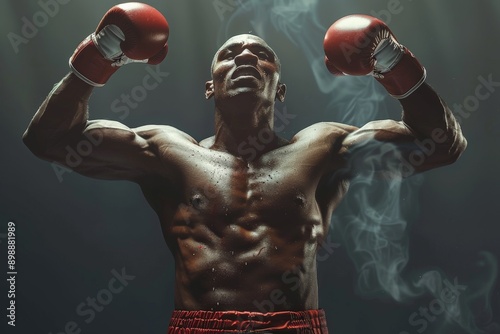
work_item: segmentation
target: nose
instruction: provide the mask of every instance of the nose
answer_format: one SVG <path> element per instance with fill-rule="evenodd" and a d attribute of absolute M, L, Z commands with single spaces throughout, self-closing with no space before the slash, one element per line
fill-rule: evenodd
<path fill-rule="evenodd" d="M 242 52 L 237 55 L 234 59 L 235 63 L 237 66 L 242 65 L 256 65 L 258 61 L 258 56 L 256 55 L 248 49 L 244 49 Z"/>

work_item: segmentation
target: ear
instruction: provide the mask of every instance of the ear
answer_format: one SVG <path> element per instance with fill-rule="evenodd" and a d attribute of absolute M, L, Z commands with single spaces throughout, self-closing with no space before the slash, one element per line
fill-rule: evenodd
<path fill-rule="evenodd" d="M 214 96 L 214 89 L 213 80 L 209 80 L 211 81 L 207 81 L 205 85 L 205 97 L 207 100 Z"/>
<path fill-rule="evenodd" d="M 280 102 L 284 102 L 285 101 L 286 89 L 286 85 L 282 83 L 278 83 L 278 86 L 276 94 L 276 99 L 280 101 Z"/>

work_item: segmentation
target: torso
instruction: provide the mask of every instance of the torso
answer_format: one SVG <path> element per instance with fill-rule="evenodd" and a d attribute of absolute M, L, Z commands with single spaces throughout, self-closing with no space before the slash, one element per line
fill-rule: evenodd
<path fill-rule="evenodd" d="M 300 132 L 287 144 L 269 152 L 249 163 L 227 153 L 205 147 L 179 133 L 158 133 L 152 139 L 165 166 L 165 174 L 141 183 L 144 194 L 159 216 L 166 241 L 174 256 L 176 273 L 175 292 L 175 308 L 187 310 L 229 310 L 268 311 L 313 309 L 318 307 L 316 268 L 316 252 L 328 229 L 332 212 L 347 189 L 347 180 L 331 177 L 342 165 L 339 152 L 335 152 L 333 142 L 345 136 L 346 130 L 331 124 L 316 124 Z"/>

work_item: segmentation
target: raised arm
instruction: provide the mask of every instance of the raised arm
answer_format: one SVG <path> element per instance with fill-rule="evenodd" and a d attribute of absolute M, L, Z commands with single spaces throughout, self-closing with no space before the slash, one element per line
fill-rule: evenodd
<path fill-rule="evenodd" d="M 33 153 L 43 159 L 59 163 L 88 176 L 112 179 L 136 179 L 155 166 L 155 149 L 152 144 L 155 136 L 160 133 L 161 129 L 144 128 L 131 129 L 118 122 L 101 120 L 88 121 L 88 102 L 94 87 L 102 87 L 114 72 L 123 65 L 132 62 L 147 62 L 153 64 L 161 62 L 167 54 L 168 24 L 164 17 L 155 8 L 139 3 L 129 3 L 112 7 L 102 19 L 95 32 L 88 37 L 79 45 L 70 59 L 71 73 L 55 86 L 36 113 L 23 136 L 24 142 Z"/>
<path fill-rule="evenodd" d="M 328 69 L 333 75 L 371 75 L 384 86 L 391 96 L 399 100 L 403 108 L 402 121 L 386 120 L 369 122 L 364 126 L 353 131 L 343 139 L 341 151 L 348 160 L 350 169 L 355 172 L 368 168 L 378 173 L 405 176 L 452 163 L 457 160 L 466 147 L 467 143 L 452 112 L 434 90 L 425 82 L 426 76 L 425 69 L 408 49 L 400 44 L 386 25 L 378 19 L 364 15 L 351 15 L 336 21 L 329 29 L 325 37 L 324 45 L 326 57 L 325 62 Z"/>

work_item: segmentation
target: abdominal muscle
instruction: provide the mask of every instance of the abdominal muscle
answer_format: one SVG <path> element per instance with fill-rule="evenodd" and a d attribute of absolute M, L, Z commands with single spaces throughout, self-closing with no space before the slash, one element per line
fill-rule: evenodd
<path fill-rule="evenodd" d="M 249 163 L 228 154 L 191 145 L 179 146 L 169 145 L 168 162 L 177 166 L 178 176 L 172 180 L 176 187 L 160 187 L 154 191 L 145 193 L 158 214 L 167 243 L 175 259 L 175 308 L 182 310 L 232 310 L 261 312 L 314 309 L 318 307 L 316 260 L 317 247 L 325 236 L 336 199 L 341 197 L 342 191 L 331 191 L 319 186 L 326 169 L 325 160 L 330 163 L 328 145 L 314 145 L 314 139 L 308 134 L 305 140 L 296 140 L 291 144 L 272 151 Z M 172 195 L 157 196 L 169 188 L 175 189 Z"/>
<path fill-rule="evenodd" d="M 315 257 L 317 242 L 306 237 L 311 233 L 304 233 L 304 229 L 286 228 L 282 230 L 262 224 L 249 225 L 229 224 L 216 234 L 207 224 L 194 224 L 194 226 L 176 226 L 172 231 L 177 237 L 171 246 L 176 262 L 175 297 L 175 308 L 183 310 L 231 310 L 264 312 L 313 309 L 318 308 L 317 293 L 317 282 Z"/>

